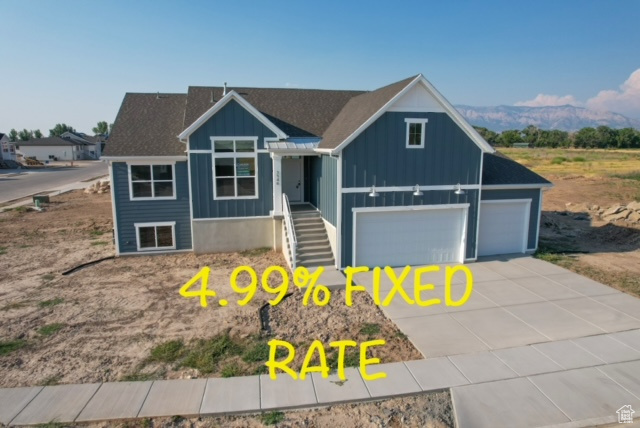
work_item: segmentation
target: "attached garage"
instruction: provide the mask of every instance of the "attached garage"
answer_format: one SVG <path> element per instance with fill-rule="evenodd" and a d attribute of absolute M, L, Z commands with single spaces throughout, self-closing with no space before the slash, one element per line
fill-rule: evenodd
<path fill-rule="evenodd" d="M 464 262 L 466 230 L 469 204 L 457 204 L 453 205 L 436 205 L 369 208 L 353 208 L 354 223 L 353 252 L 354 266 L 397 266 L 455 262 Z"/>
<path fill-rule="evenodd" d="M 478 245 L 478 256 L 484 256 L 526 252 L 527 246 L 531 205 L 532 199 L 509 199 L 507 200 L 483 200 L 480 205 L 480 215 Z"/>

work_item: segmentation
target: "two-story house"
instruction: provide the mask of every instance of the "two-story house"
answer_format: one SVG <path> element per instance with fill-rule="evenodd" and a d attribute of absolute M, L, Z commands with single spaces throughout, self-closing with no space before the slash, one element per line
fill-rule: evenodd
<path fill-rule="evenodd" d="M 192 251 L 199 253 L 242 250 L 261 247 L 282 249 L 290 265 L 378 266 L 472 261 L 483 255 L 533 252 L 537 247 L 543 189 L 552 184 L 523 166 L 497 153 L 421 74 L 372 91 L 205 87 L 189 87 L 187 94 L 126 94 L 103 157 L 110 165 L 117 254 Z"/>

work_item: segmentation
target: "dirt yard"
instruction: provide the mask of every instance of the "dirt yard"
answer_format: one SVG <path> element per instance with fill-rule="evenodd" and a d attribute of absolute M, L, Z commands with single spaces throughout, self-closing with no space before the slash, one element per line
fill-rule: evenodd
<path fill-rule="evenodd" d="M 192 254 L 121 257 L 88 267 L 66 276 L 61 273 L 82 263 L 113 255 L 110 194 L 87 194 L 77 191 L 55 197 L 45 212 L 9 211 L 0 214 L 0 267 L 0 387 L 108 381 L 246 375 L 264 372 L 270 338 L 285 340 L 298 346 L 308 346 L 314 338 L 328 345 L 328 341 L 346 339 L 360 342 L 371 339 L 386 339 L 387 345 L 373 349 L 372 355 L 386 362 L 420 359 L 419 353 L 363 292 L 357 296 L 353 307 L 345 306 L 343 292 L 334 292 L 329 307 L 304 307 L 301 302 L 302 293 L 294 286 L 289 285 L 294 294 L 270 310 L 271 336 L 261 331 L 259 307 L 273 297 L 260 290 L 248 305 L 241 307 L 234 303 L 240 298 L 229 287 L 229 276 L 237 266 L 246 265 L 253 267 L 259 275 L 270 265 L 286 266 L 282 254 L 268 250 L 196 256 Z M 225 308 L 212 303 L 206 308 L 200 307 L 197 300 L 180 297 L 178 290 L 204 266 L 211 266 L 212 274 L 209 286 L 230 302 Z M 358 356 L 353 353 L 347 355 L 347 364 L 358 365 Z M 328 353 L 328 361 L 336 367 L 336 353 Z M 305 348 L 296 357 L 298 369 L 304 357 Z"/>
<path fill-rule="evenodd" d="M 89 428 L 103 428 L 116 426 L 120 428 L 149 427 L 176 428 L 216 428 L 220 427 L 241 428 L 261 428 L 274 425 L 281 428 L 314 428 L 337 427 L 370 428 L 437 428 L 454 427 L 451 399 L 449 391 L 421 394 L 414 396 L 360 404 L 348 404 L 316 409 L 279 412 L 269 412 L 259 415 L 192 418 L 185 419 L 180 417 L 147 419 L 128 422 L 115 423 L 89 424 Z"/>
<path fill-rule="evenodd" d="M 598 281 L 640 297 L 640 224 L 622 220 L 609 222 L 598 215 L 599 211 L 619 204 L 624 205 L 640 200 L 640 152 L 629 150 L 572 150 L 550 149 L 509 149 L 501 151 L 531 168 L 553 182 L 554 187 L 543 194 L 543 212 L 540 234 L 540 257 Z"/>

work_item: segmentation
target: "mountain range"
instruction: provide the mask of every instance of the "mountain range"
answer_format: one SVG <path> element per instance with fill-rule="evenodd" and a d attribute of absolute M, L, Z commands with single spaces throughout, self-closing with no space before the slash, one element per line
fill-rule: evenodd
<path fill-rule="evenodd" d="M 603 125 L 618 129 L 629 127 L 640 129 L 640 121 L 632 119 L 620 114 L 608 111 L 596 111 L 570 105 L 537 107 L 515 106 L 508 106 L 504 105 L 491 107 L 481 107 L 462 105 L 454 106 L 472 125 L 485 127 L 496 132 L 500 132 L 509 129 L 523 129 L 530 125 L 543 129 L 555 129 L 567 131 L 576 131 L 585 127 L 595 127 Z"/>

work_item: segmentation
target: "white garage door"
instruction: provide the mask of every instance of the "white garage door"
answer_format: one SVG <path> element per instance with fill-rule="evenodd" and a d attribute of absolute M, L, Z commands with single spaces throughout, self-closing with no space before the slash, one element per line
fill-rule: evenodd
<path fill-rule="evenodd" d="M 482 201 L 480 208 L 479 243 L 478 250 L 479 256 L 483 256 L 525 252 L 528 234 L 529 216 L 531 200 L 506 200 Z"/>
<path fill-rule="evenodd" d="M 355 212 L 355 253 L 354 258 L 355 266 L 393 266 L 416 265 L 451 262 L 462 262 L 464 255 L 464 240 L 468 205 L 444 207 L 432 206 L 427 209 L 422 209 Z"/>

